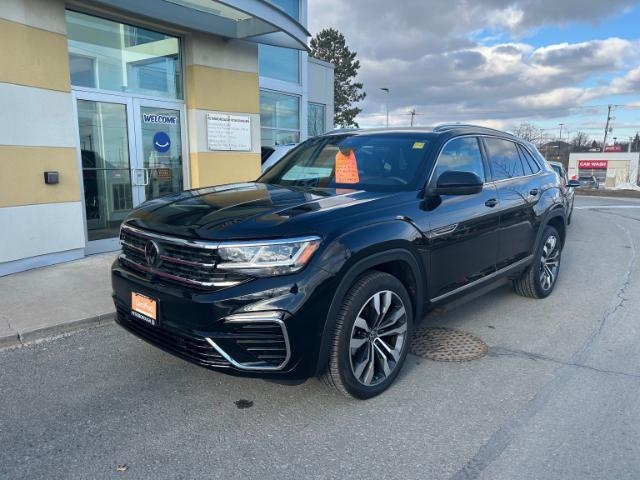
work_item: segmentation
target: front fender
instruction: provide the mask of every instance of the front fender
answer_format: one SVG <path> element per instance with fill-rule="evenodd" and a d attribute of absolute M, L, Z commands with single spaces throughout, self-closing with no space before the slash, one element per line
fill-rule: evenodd
<path fill-rule="evenodd" d="M 321 374 L 327 366 L 330 348 L 335 329 L 336 317 L 348 290 L 363 272 L 389 262 L 403 262 L 410 268 L 416 283 L 414 305 L 414 318 L 421 318 L 425 301 L 426 277 L 424 264 L 419 248 L 423 240 L 422 234 L 410 222 L 398 219 L 379 223 L 353 230 L 335 239 L 319 258 L 321 267 L 336 276 L 337 286 L 327 316 L 323 331 L 317 365 L 317 374 Z"/>

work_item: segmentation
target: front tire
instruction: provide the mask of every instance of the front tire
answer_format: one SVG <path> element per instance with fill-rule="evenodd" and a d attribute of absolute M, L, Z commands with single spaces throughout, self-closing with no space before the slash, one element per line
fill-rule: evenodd
<path fill-rule="evenodd" d="M 324 382 L 344 395 L 360 399 L 366 399 L 380 394 L 392 384 L 401 369 L 407 355 L 409 340 L 413 327 L 413 313 L 410 298 L 404 286 L 396 277 L 383 272 L 371 271 L 360 277 L 349 290 L 344 299 L 336 320 L 333 340 L 330 347 L 329 365 L 322 377 Z"/>
<path fill-rule="evenodd" d="M 521 277 L 513 281 L 514 290 L 520 295 L 531 298 L 541 299 L 545 298 L 551 294 L 556 284 L 560 268 L 562 244 L 560 235 L 554 227 L 550 226 L 546 226 L 543 232 L 542 239 L 540 244 L 534 255 L 534 261 L 523 274 Z"/>

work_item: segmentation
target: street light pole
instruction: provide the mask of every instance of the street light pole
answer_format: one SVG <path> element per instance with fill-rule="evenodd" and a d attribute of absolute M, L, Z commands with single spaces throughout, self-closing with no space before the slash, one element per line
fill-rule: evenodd
<path fill-rule="evenodd" d="M 558 140 L 562 141 L 562 130 L 565 125 L 564 123 L 560 123 L 559 125 L 560 129 L 559 133 L 560 137 L 560 139 Z"/>
<path fill-rule="evenodd" d="M 380 88 L 383 92 L 384 90 L 387 94 L 386 107 L 386 126 L 388 129 L 389 125 L 389 99 L 390 89 L 386 87 L 382 87 Z"/>

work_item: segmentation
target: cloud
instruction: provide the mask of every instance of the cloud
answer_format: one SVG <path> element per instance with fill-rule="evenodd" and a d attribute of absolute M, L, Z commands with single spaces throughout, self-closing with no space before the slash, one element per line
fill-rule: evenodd
<path fill-rule="evenodd" d="M 391 5 L 385 0 L 310 0 L 311 32 L 330 26 L 344 32 L 350 47 L 357 52 L 361 63 L 360 78 L 368 95 L 363 105 L 362 124 L 381 124 L 387 97 L 378 87 L 391 87 L 389 99 L 393 122 L 407 122 L 409 110 L 415 108 L 420 114 L 419 122 L 486 120 L 502 123 L 515 118 L 542 118 L 566 114 L 572 108 L 594 99 L 617 93 L 640 92 L 640 69 L 629 70 L 629 65 L 638 65 L 640 42 L 613 37 L 576 43 L 565 42 L 536 48 L 526 42 L 506 40 L 522 38 L 527 31 L 549 25 L 562 25 L 577 21 L 595 23 L 638 2 L 630 0 L 523 0 L 516 2 L 509 0 L 405 0 Z M 495 33 L 494 45 L 486 45 L 475 39 Z M 604 80 L 599 86 L 593 76 L 601 76 Z"/>
<path fill-rule="evenodd" d="M 624 67 L 623 59 L 628 56 L 633 45 L 630 41 L 617 38 L 610 38 L 605 40 L 598 40 L 573 44 L 564 43 L 541 48 L 534 53 L 531 58 L 531 63 L 535 65 L 560 68 L 566 70 L 585 70 L 592 72 L 606 70 L 615 70 Z"/>

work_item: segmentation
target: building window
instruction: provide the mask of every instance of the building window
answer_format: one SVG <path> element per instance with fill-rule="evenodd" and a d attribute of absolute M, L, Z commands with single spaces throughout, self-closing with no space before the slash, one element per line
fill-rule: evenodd
<path fill-rule="evenodd" d="M 316 103 L 308 103 L 308 136 L 310 137 L 320 135 L 326 132 L 325 125 L 325 105 Z"/>
<path fill-rule="evenodd" d="M 300 84 L 300 56 L 298 50 L 260 44 L 259 47 L 259 71 L 261 76 L 267 77 L 296 84 Z"/>
<path fill-rule="evenodd" d="M 299 0 L 269 0 L 269 2 L 284 11 L 293 18 L 298 22 L 300 18 Z"/>
<path fill-rule="evenodd" d="M 182 98 L 182 71 L 179 38 L 138 27 L 128 25 L 68 10 L 66 16 L 71 82 L 73 86 L 172 98 Z"/>
<path fill-rule="evenodd" d="M 288 95 L 269 91 L 260 91 L 260 113 L 262 146 L 270 146 L 295 143 L 300 142 L 300 97 L 292 95 Z"/>
<path fill-rule="evenodd" d="M 262 76 L 296 84 L 300 84 L 300 55 L 298 50 L 271 46 L 261 44 L 259 47 L 259 74 Z M 297 21 L 300 21 L 300 4 L 299 0 L 269 0 L 269 2 L 286 13 Z"/>

